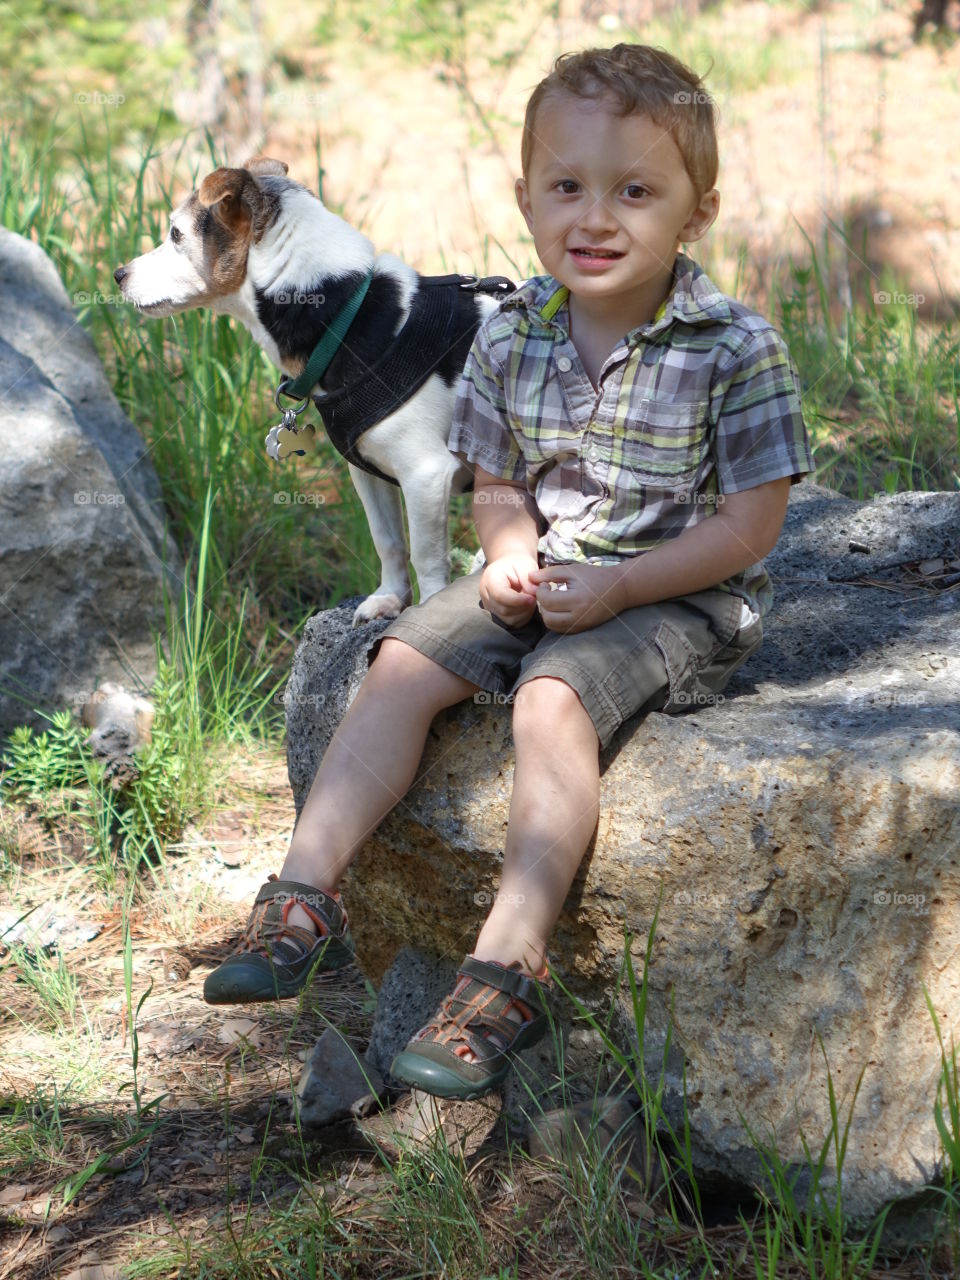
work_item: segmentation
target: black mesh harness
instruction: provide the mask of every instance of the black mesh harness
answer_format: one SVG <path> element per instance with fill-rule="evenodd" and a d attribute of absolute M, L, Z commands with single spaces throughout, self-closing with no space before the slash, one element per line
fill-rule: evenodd
<path fill-rule="evenodd" d="M 473 294 L 482 293 L 504 298 L 515 290 L 515 284 L 504 277 L 443 276 L 420 277 L 407 319 L 388 347 L 356 382 L 328 394 L 316 389 L 310 394 L 321 415 L 323 425 L 335 449 L 351 464 L 390 483 L 399 484 L 398 478 L 386 474 L 359 454 L 358 445 L 361 436 L 371 427 L 391 414 L 412 396 L 436 370 L 451 352 L 460 368 L 464 365 L 478 325 Z M 286 378 L 278 389 L 278 396 L 285 393 Z"/>

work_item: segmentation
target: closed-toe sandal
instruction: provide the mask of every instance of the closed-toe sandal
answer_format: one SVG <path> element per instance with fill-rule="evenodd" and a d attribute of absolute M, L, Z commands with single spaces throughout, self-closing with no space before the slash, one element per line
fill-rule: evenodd
<path fill-rule="evenodd" d="M 258 893 L 238 950 L 208 975 L 204 984 L 204 1000 L 212 1004 L 254 1003 L 295 996 L 304 988 L 314 972 L 344 968 L 355 960 L 355 951 L 346 913 L 338 897 L 297 882 L 282 881 L 272 874 Z M 288 918 L 294 905 L 300 906 L 316 926 L 317 934 L 304 927 L 289 923 Z"/>
<path fill-rule="evenodd" d="M 508 1074 L 514 1055 L 541 1039 L 549 1023 L 547 969 L 536 977 L 522 971 L 518 962 L 508 966 L 467 956 L 458 972 L 458 983 L 434 1016 L 394 1059 L 390 1072 L 399 1080 L 435 1096 L 467 1100 L 477 1098 L 496 1088 Z M 508 1016 L 511 1008 L 523 1015 L 520 1023 Z"/>

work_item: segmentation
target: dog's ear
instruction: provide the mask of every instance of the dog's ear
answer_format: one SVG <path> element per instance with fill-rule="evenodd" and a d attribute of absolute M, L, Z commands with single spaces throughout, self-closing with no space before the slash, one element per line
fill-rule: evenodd
<path fill-rule="evenodd" d="M 282 176 L 286 175 L 288 171 L 288 166 L 285 162 L 265 156 L 257 155 L 247 160 L 243 167 L 254 176 L 261 176 L 265 175 Z"/>
<path fill-rule="evenodd" d="M 214 214 L 231 232 L 241 233 L 249 230 L 252 222 L 253 211 L 250 198 L 257 189 L 246 169 L 219 168 L 203 180 L 198 192 L 200 204 L 211 209 Z"/>

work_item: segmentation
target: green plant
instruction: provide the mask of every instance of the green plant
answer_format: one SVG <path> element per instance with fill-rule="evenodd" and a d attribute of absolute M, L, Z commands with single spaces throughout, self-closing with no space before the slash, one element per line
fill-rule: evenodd
<path fill-rule="evenodd" d="M 960 1161 L 960 1073 L 957 1062 L 957 1048 L 951 1036 L 951 1046 L 949 1054 L 945 1050 L 938 1017 L 929 993 L 924 985 L 924 996 L 936 1033 L 941 1056 L 941 1073 L 934 1105 L 934 1118 L 943 1149 L 943 1184 L 940 1217 L 946 1219 L 946 1241 L 951 1253 L 951 1260 L 954 1272 L 960 1265 Z"/>
<path fill-rule="evenodd" d="M 50 954 L 44 947 L 31 948 L 17 943 L 8 943 L 8 956 L 0 968 L 0 973 L 11 968 L 20 980 L 33 991 L 41 1008 L 55 1028 L 64 1031 L 73 1026 L 79 1001 L 79 990 L 76 978 L 69 968 L 61 951 L 57 949 Z"/>

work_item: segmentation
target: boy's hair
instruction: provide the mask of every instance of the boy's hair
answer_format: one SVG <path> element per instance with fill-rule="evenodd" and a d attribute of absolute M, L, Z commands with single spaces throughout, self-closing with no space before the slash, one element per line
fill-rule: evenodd
<path fill-rule="evenodd" d="M 590 100 L 612 98 L 622 116 L 639 113 L 647 116 L 671 134 L 679 150 L 698 197 L 715 186 L 718 169 L 715 103 L 703 87 L 703 79 L 665 50 L 644 45 L 621 43 L 609 49 L 596 48 L 558 56 L 551 73 L 536 86 L 527 104 L 521 143 L 521 160 L 524 177 L 528 174 L 536 138 L 534 126 L 537 111 L 546 97 L 563 93 Z"/>

